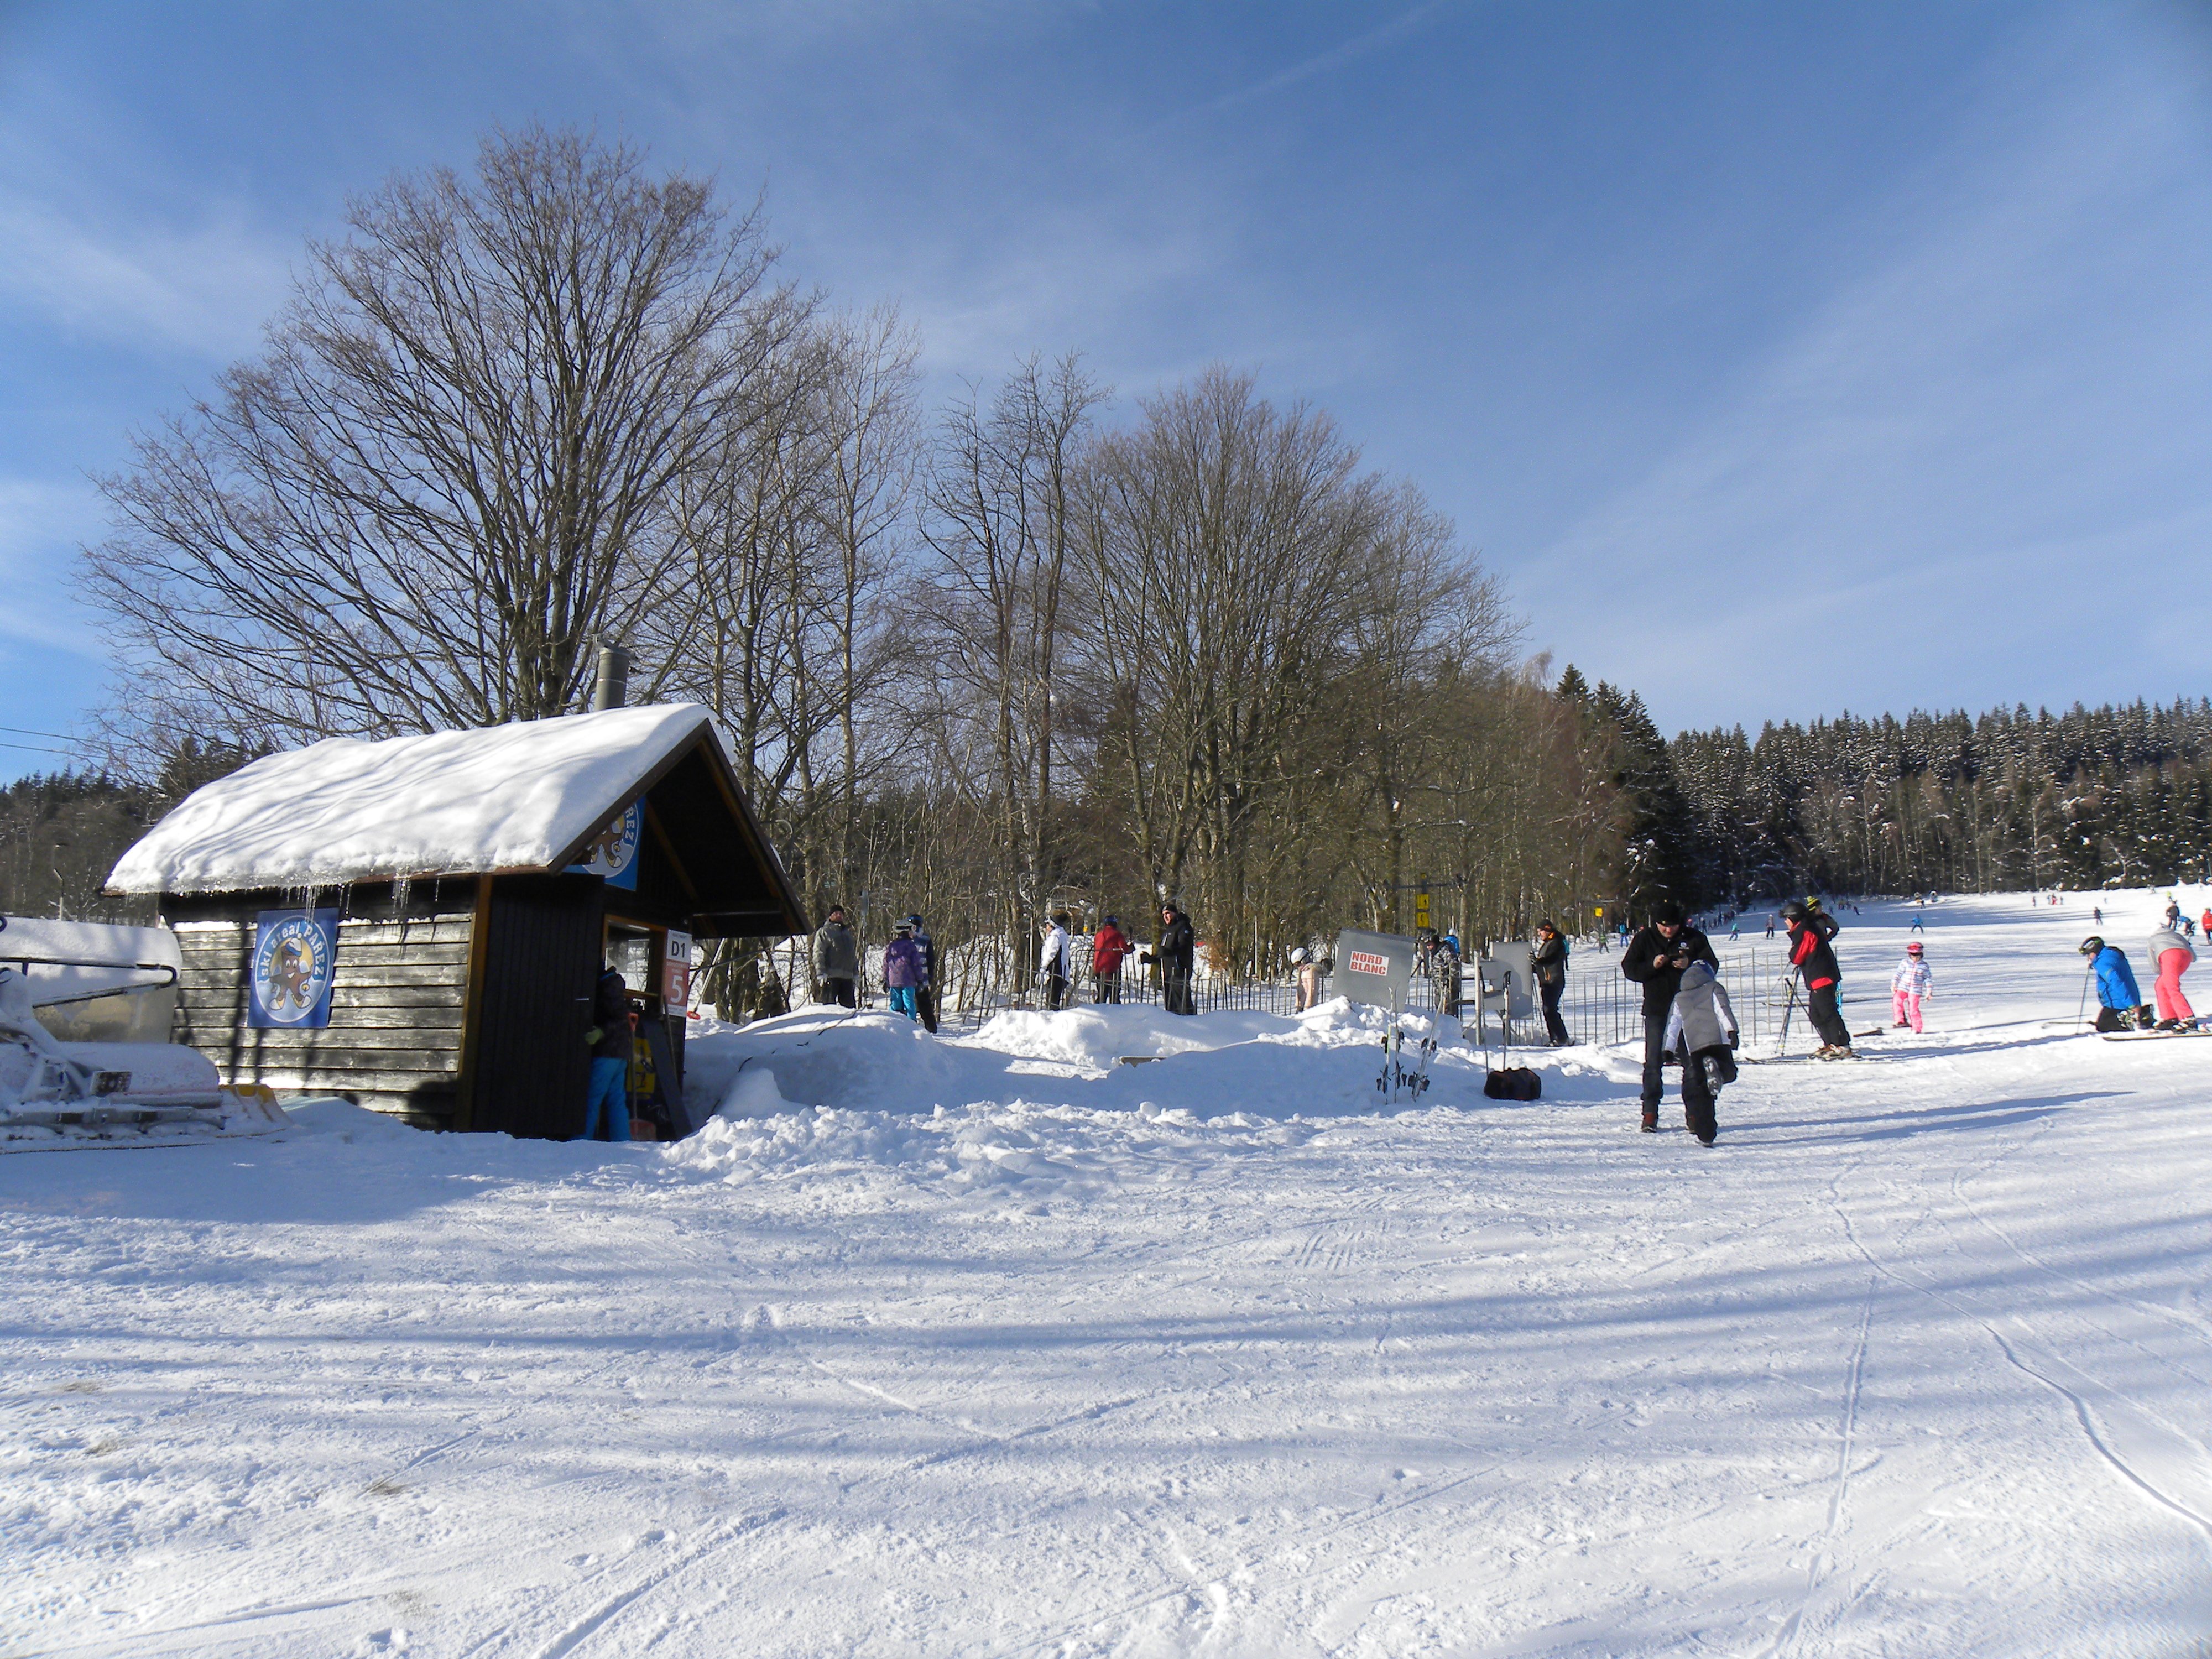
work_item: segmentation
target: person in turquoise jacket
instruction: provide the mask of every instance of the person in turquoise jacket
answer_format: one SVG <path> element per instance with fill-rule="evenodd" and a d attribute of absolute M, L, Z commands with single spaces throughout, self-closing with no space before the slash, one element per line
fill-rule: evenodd
<path fill-rule="evenodd" d="M 2079 953 L 2091 959 L 2100 1007 L 2094 1028 L 2100 1032 L 2117 1032 L 2127 1029 L 2130 1023 L 2146 1030 L 2154 1022 L 2151 1009 L 2143 1004 L 2128 958 L 2120 948 L 2107 945 L 2100 936 L 2093 935 L 2082 941 Z"/>

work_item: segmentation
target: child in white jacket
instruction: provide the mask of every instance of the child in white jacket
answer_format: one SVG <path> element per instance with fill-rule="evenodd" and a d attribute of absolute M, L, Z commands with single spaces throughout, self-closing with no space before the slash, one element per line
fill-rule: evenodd
<path fill-rule="evenodd" d="M 1923 946 L 1917 939 L 1908 943 L 1905 955 L 1893 975 L 1893 1009 L 1896 1030 L 1909 1028 L 1919 1034 L 1923 1030 L 1922 1000 L 1932 994 L 1932 972 L 1925 963 Z"/>

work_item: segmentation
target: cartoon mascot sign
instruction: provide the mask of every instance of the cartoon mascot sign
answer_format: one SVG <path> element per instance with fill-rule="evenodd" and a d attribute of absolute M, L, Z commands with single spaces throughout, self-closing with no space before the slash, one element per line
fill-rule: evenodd
<path fill-rule="evenodd" d="M 250 1024 L 254 1029 L 319 1029 L 328 1026 L 334 977 L 339 911 L 266 911 L 258 915 L 253 951 L 249 966 Z"/>

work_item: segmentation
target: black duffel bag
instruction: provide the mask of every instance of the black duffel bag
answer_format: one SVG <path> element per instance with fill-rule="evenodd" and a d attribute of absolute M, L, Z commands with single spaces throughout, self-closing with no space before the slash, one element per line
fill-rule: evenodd
<path fill-rule="evenodd" d="M 1509 1067 L 1488 1072 L 1485 1085 L 1485 1094 L 1488 1098 L 1523 1102 L 1538 1100 L 1540 1096 L 1540 1077 L 1534 1069 L 1526 1067 Z"/>

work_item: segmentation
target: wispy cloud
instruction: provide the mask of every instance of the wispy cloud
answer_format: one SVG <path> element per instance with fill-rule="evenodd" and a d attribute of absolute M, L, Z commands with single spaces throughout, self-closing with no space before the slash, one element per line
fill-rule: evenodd
<path fill-rule="evenodd" d="M 1748 705 L 1803 717 L 1842 707 L 2007 696 L 2025 655 L 2076 663 L 2123 696 L 2181 670 L 2169 592 L 2147 609 L 2120 599 L 2135 580 L 2201 558 L 2208 522 L 2200 483 L 2212 459 L 2201 410 L 2212 388 L 2212 334 L 2199 299 L 2212 261 L 2212 191 L 2197 170 L 2206 109 L 2192 87 L 2139 70 L 2081 87 L 2016 60 L 1988 88 L 1993 114 L 1968 123 L 1954 149 L 1886 198 L 1852 242 L 1866 252 L 1782 344 L 1749 366 L 1657 465 L 1595 507 L 1520 579 L 1566 653 L 1642 686 L 1662 720 L 1693 724 Z M 2091 570 L 2112 572 L 2115 600 L 2084 617 L 2073 595 Z M 1683 650 L 1689 639 L 1749 649 Z"/>
<path fill-rule="evenodd" d="M 128 229 L 97 224 L 91 217 L 17 185 L 0 185 L 0 297 L 71 330 L 132 344 L 151 344 L 216 360 L 250 350 L 285 289 L 288 253 L 252 227 L 235 208 L 215 208 L 182 228 L 139 222 Z"/>

